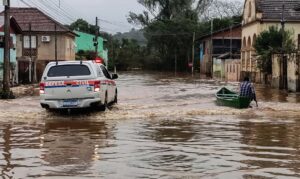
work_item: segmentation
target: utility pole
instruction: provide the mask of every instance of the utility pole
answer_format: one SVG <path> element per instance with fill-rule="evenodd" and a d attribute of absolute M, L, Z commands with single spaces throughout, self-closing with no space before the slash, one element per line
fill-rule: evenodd
<path fill-rule="evenodd" d="M 211 78 L 213 78 L 213 63 L 214 65 L 213 58 L 213 21 L 214 21 L 212 18 L 211 23 L 211 40 L 210 47 L 211 45 L 210 49 L 211 61 Z"/>
<path fill-rule="evenodd" d="M 10 98 L 10 76 L 10 11 L 10 0 L 7 0 L 5 5 L 4 18 L 4 31 L 5 35 L 4 40 L 5 40 L 4 51 L 4 57 L 3 82 L 3 91 L 2 98 Z"/>
<path fill-rule="evenodd" d="M 203 49 L 203 44 L 201 41 L 200 48 L 200 54 L 199 67 L 199 77 L 201 80 L 201 71 L 202 73 L 201 66 L 202 57 Z"/>
<path fill-rule="evenodd" d="M 98 21 L 98 17 L 96 17 L 96 28 L 94 42 L 95 50 L 95 54 L 97 58 L 98 55 L 98 40 L 99 32 Z"/>
<path fill-rule="evenodd" d="M 114 46 L 114 42 L 112 38 L 111 42 L 112 40 L 112 59 L 114 67 L 114 72 L 116 75 L 117 71 L 116 66 L 115 57 L 114 52 L 115 54 Z"/>
<path fill-rule="evenodd" d="M 194 65 L 195 51 L 195 32 L 193 32 L 193 40 L 192 44 L 193 42 L 192 47 L 192 76 L 194 76 Z"/>
<path fill-rule="evenodd" d="M 55 59 L 56 63 L 58 63 L 58 59 L 57 55 L 58 57 L 57 52 L 57 26 L 55 22 L 54 30 L 55 32 L 54 31 L 55 35 Z"/>
<path fill-rule="evenodd" d="M 32 83 L 32 61 L 33 63 L 32 56 L 32 40 L 31 27 L 31 23 L 29 23 L 29 50 L 30 54 L 29 55 L 30 59 L 29 66 L 29 82 Z"/>
<path fill-rule="evenodd" d="M 285 8 L 284 0 L 282 2 L 282 8 L 281 25 L 282 42 L 281 47 L 281 59 L 280 72 L 281 70 L 280 76 L 281 80 L 280 78 L 280 88 L 285 89 L 287 88 L 287 84 L 286 73 L 285 73 L 287 69 L 284 69 L 287 67 L 286 63 L 287 63 L 285 58 L 284 57 L 285 50 L 284 49 L 284 41 L 285 25 L 285 20 L 284 16 Z"/>

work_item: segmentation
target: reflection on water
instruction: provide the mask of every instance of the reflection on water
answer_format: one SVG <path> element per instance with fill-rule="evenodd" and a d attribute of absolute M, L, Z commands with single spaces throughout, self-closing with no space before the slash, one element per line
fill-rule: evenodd
<path fill-rule="evenodd" d="M 56 177 L 74 177 L 83 178 L 87 177 L 122 178 L 180 178 L 184 177 L 225 178 L 241 178 L 272 177 L 281 178 L 292 177 L 296 178 L 300 177 L 300 155 L 299 151 L 300 143 L 299 121 L 295 119 L 270 119 L 266 118 L 256 119 L 243 119 L 232 116 L 223 117 L 219 116 L 187 118 L 180 120 L 158 118 L 150 120 L 128 120 L 111 122 L 83 121 L 51 121 L 44 124 L 27 124 L 22 123 L 1 125 L 1 176 L 5 178 Z"/>
<path fill-rule="evenodd" d="M 300 94 L 298 93 L 289 93 L 285 91 L 283 91 L 260 85 L 257 85 L 256 90 L 258 94 L 258 99 L 262 100 L 263 101 L 283 102 L 298 103 L 300 102 Z"/>
<path fill-rule="evenodd" d="M 83 121 L 79 122 L 75 121 L 65 121 L 63 122 L 54 122 L 46 123 L 43 136 L 42 146 L 47 149 L 47 152 L 42 155 L 43 160 L 47 163 L 48 166 L 52 166 L 58 169 L 62 173 L 70 175 L 75 176 L 80 173 L 86 171 L 94 160 L 98 160 L 100 156 L 97 150 L 101 148 L 109 146 L 104 139 L 112 138 L 111 129 L 107 128 L 104 122 L 87 122 Z M 58 171 L 54 171 L 53 173 L 57 174 Z"/>
<path fill-rule="evenodd" d="M 72 121 L 50 121 L 42 125 L 40 124 L 25 124 L 23 123 L 11 125 L 2 125 L 3 130 L 1 134 L 3 141 L 1 141 L 1 148 L 3 156 L 1 159 L 1 176 L 22 178 L 27 177 L 56 176 L 76 176 L 86 173 L 86 170 L 91 167 L 94 160 L 99 160 L 100 156 L 98 152 L 99 149 L 110 146 L 107 140 L 113 138 L 112 130 L 114 126 L 109 126 L 112 128 L 108 128 L 104 122 Z M 27 171 L 32 168 L 31 172 Z"/>
<path fill-rule="evenodd" d="M 39 108 L 37 98 L 26 98 L 0 103 L 0 177 L 8 178 L 123 178 L 221 178 L 300 178 L 300 143 L 299 98 L 298 94 L 290 94 L 258 86 L 257 87 L 260 108 L 240 110 L 216 106 L 214 102 L 214 93 L 222 86 L 229 86 L 234 89 L 238 86 L 237 82 L 228 84 L 212 81 L 192 79 L 186 76 L 176 78 L 163 74 L 151 74 L 143 75 L 132 73 L 121 74 L 118 82 L 120 103 L 104 113 L 100 112 L 76 113 L 70 116 L 57 113 L 48 113 Z M 29 106 L 22 106 L 25 102 Z"/>

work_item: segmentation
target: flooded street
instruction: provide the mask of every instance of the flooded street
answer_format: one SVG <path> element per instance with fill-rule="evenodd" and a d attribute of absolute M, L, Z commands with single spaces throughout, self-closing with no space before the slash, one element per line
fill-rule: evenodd
<path fill-rule="evenodd" d="M 86 111 L 80 112 L 73 111 L 71 115 L 54 112 L 47 112 L 39 107 L 39 98 L 30 96 L 10 101 L 1 101 L 0 106 L 0 171 L 1 178 L 129 178 L 173 178 L 178 179 L 213 178 L 300 178 L 300 95 L 287 93 L 256 85 L 259 107 L 240 110 L 226 107 L 216 106 L 214 94 L 220 87 L 226 86 L 237 90 L 238 83 L 226 83 L 209 80 L 203 80 L 193 79 L 185 75 L 174 76 L 170 74 L 162 74 L 131 72 L 133 73 L 121 73 L 117 82 L 119 94 L 119 103 L 105 112 Z"/>

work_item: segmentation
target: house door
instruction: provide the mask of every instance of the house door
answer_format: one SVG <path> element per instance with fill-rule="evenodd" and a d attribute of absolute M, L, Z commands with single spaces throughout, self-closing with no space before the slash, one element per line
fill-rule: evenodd
<path fill-rule="evenodd" d="M 29 79 L 29 61 L 20 61 L 18 62 L 19 76 L 19 83 L 22 84 L 28 84 L 30 82 Z"/>

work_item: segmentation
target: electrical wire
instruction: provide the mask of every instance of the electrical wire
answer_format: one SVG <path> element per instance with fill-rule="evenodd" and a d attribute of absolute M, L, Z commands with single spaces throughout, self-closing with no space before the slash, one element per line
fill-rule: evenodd
<path fill-rule="evenodd" d="M 37 1 L 29 0 L 20 0 L 22 3 L 29 7 L 35 7 L 39 9 L 47 15 L 60 22 L 64 24 L 69 24 L 75 22 L 78 18 L 71 14 L 70 12 L 75 12 L 75 14 L 81 14 L 81 17 L 83 17 L 81 13 L 76 10 L 70 5 L 66 4 L 66 2 L 60 4 L 60 6 L 59 6 L 54 2 L 50 0 L 41 0 Z M 116 32 L 122 31 L 124 27 L 125 26 L 128 28 L 132 28 L 132 27 L 122 24 L 119 22 L 115 22 L 99 18 L 99 22 L 100 21 L 107 24 L 112 25 L 119 28 L 113 30 L 109 28 L 107 28 L 102 25 L 101 26 L 102 29 L 106 29 L 110 31 L 115 33 Z"/>
<path fill-rule="evenodd" d="M 37 7 L 51 15 L 51 17 L 55 17 L 53 18 L 55 19 L 61 20 L 60 19 L 62 20 L 60 22 L 68 23 L 73 21 L 75 19 L 72 19 L 59 11 L 54 8 L 53 8 L 49 5 L 45 4 L 41 1 L 33 2 L 33 0 L 28 0 Z"/>
<path fill-rule="evenodd" d="M 60 21 L 58 22 L 64 23 L 64 22 L 66 19 L 64 21 L 61 19 L 57 18 L 57 16 L 55 16 L 46 10 L 44 9 L 40 6 L 34 3 L 30 0 L 29 0 L 30 2 L 29 4 L 28 0 L 27 1 L 26 3 L 25 0 L 20 0 L 21 2 L 29 7 L 35 7 L 37 8 L 50 17 L 54 19 Z"/>
<path fill-rule="evenodd" d="M 53 11 L 54 11 L 59 14 L 67 18 L 71 21 L 74 21 L 76 18 L 73 17 L 67 13 L 63 11 L 61 10 L 63 9 L 56 8 L 58 7 L 51 5 L 53 4 L 48 2 L 50 1 L 48 1 L 42 0 L 38 2 L 44 5 L 44 7 L 45 7 L 52 10 Z"/>
<path fill-rule="evenodd" d="M 46 6 L 49 5 L 49 7 L 50 7 L 56 11 L 59 12 L 64 15 L 68 17 L 70 20 L 75 21 L 76 21 L 77 18 L 67 12 L 61 7 L 56 4 L 52 1 L 46 0 L 41 0 L 40 2 L 46 5 Z"/>

